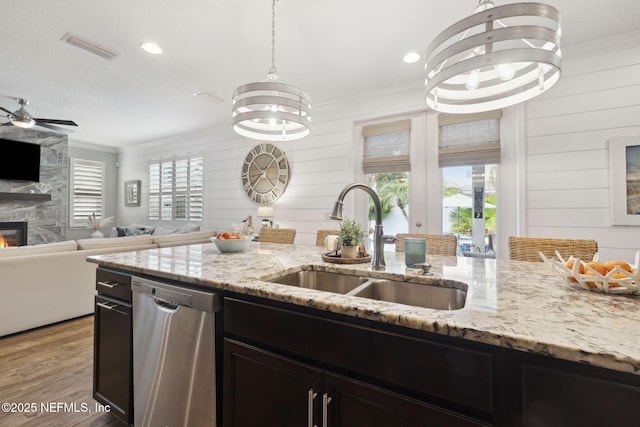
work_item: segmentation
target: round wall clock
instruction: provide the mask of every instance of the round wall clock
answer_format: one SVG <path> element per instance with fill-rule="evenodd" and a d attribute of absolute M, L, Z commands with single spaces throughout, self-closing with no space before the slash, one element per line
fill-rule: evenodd
<path fill-rule="evenodd" d="M 242 183 L 243 189 L 249 198 L 254 202 L 258 204 L 268 204 L 272 203 L 280 197 L 284 192 L 288 184 L 290 177 L 290 169 L 286 156 L 282 151 L 272 144 L 263 143 L 253 147 L 245 158 L 242 169 Z"/>

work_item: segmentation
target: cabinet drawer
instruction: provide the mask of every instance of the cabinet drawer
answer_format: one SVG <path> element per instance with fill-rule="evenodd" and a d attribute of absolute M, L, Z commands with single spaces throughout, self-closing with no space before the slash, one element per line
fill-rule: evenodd
<path fill-rule="evenodd" d="M 362 326 L 232 298 L 225 298 L 224 323 L 225 334 L 245 338 L 269 347 L 282 350 L 390 384 L 431 396 L 434 401 L 444 400 L 486 412 L 492 412 L 492 357 L 490 353 L 467 349 L 369 328 Z"/>
<path fill-rule="evenodd" d="M 96 272 L 96 289 L 100 295 L 104 295 L 124 301 L 128 302 L 132 302 L 131 285 L 131 275 L 99 267 Z"/>

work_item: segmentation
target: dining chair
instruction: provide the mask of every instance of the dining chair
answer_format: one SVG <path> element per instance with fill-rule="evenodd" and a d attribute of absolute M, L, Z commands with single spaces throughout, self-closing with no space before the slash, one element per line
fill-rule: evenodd
<path fill-rule="evenodd" d="M 425 234 L 401 233 L 396 235 L 396 252 L 405 252 L 405 244 L 404 239 L 408 237 L 417 238 L 426 238 L 426 253 L 429 255 L 434 255 L 455 256 L 457 251 L 457 237 L 453 235 Z"/>
<path fill-rule="evenodd" d="M 295 229 L 274 228 L 268 227 L 261 227 L 259 235 L 259 242 L 278 243 L 292 244 L 294 241 L 296 233 Z"/>
<path fill-rule="evenodd" d="M 598 245 L 595 240 L 573 239 L 532 238 L 526 237 L 518 237 L 510 236 L 508 240 L 509 252 L 509 259 L 522 261 L 541 262 L 543 261 L 538 252 L 542 252 L 547 258 L 556 258 L 556 250 L 565 259 L 572 255 L 582 260 L 591 261 L 598 250 Z"/>
<path fill-rule="evenodd" d="M 337 230 L 318 230 L 316 236 L 316 246 L 325 246 L 325 239 L 327 235 L 338 235 L 339 231 Z"/>

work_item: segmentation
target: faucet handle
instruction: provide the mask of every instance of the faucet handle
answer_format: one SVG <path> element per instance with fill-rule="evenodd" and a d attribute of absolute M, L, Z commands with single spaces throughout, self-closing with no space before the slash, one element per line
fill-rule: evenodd
<path fill-rule="evenodd" d="M 434 275 L 432 274 L 434 273 L 430 272 L 431 266 L 432 268 L 431 264 L 424 262 L 426 263 L 420 263 L 414 264 L 422 270 L 419 274 L 427 276 Z"/>

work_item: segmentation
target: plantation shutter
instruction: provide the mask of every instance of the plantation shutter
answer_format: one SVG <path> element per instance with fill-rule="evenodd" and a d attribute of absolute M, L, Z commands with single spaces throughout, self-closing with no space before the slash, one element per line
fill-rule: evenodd
<path fill-rule="evenodd" d="M 203 157 L 195 157 L 193 158 L 182 158 L 174 160 L 163 160 L 150 163 L 149 168 L 149 220 L 186 220 L 201 221 L 203 216 Z"/>
<path fill-rule="evenodd" d="M 411 119 L 392 122 L 363 126 L 362 135 L 364 139 L 363 170 L 365 174 L 370 174 L 386 172 L 403 172 L 410 171 L 410 153 L 409 148 L 411 125 Z"/>
<path fill-rule="evenodd" d="M 94 214 L 99 219 L 103 217 L 103 202 L 105 166 L 105 162 L 94 161 L 72 158 L 71 161 L 71 174 L 72 179 L 71 186 L 71 226 L 86 226 L 88 217 Z"/>
<path fill-rule="evenodd" d="M 438 117 L 439 125 L 439 150 L 438 161 L 439 167 L 461 166 L 487 164 L 496 164 L 500 162 L 500 126 L 501 110 L 473 114 L 446 114 L 440 113 Z"/>

